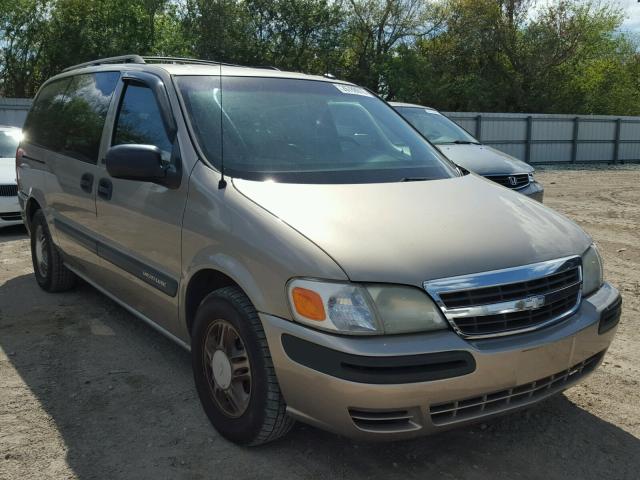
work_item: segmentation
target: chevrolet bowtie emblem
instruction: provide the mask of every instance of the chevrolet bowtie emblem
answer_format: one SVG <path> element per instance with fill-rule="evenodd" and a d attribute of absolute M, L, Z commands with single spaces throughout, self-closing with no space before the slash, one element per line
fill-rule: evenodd
<path fill-rule="evenodd" d="M 537 296 L 532 296 L 520 301 L 517 306 L 522 310 L 532 310 L 540 308 L 545 305 L 545 295 L 535 295 Z"/>

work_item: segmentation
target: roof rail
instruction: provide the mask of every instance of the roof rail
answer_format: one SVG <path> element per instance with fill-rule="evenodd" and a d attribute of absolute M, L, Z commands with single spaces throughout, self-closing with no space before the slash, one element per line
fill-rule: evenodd
<path fill-rule="evenodd" d="M 62 70 L 62 72 L 65 72 L 85 67 L 91 66 L 95 66 L 105 64 L 116 64 L 127 63 L 144 64 L 145 60 L 141 56 L 132 54 L 130 55 L 126 55 L 111 57 L 104 58 L 82 63 L 68 67 Z"/>
<path fill-rule="evenodd" d="M 279 70 L 277 67 L 265 65 L 266 66 L 250 66 L 231 63 L 211 60 L 165 56 L 142 56 L 143 60 L 147 63 L 162 63 L 185 64 L 194 64 L 215 65 L 230 66 L 235 67 L 264 69 Z"/>
<path fill-rule="evenodd" d="M 161 56 L 142 56 L 143 63 L 162 63 L 185 64 L 194 64 L 217 65 L 231 66 L 242 67 L 242 65 L 216 61 L 199 59 L 181 57 Z"/>
<path fill-rule="evenodd" d="M 271 66 L 263 66 L 251 67 L 230 63 L 215 61 L 181 57 L 159 56 L 143 56 L 133 54 L 104 58 L 82 63 L 65 68 L 61 72 L 65 72 L 85 67 L 107 64 L 119 64 L 130 63 L 137 64 L 160 63 L 184 64 L 211 65 L 217 65 L 250 68 L 260 68 L 278 70 L 278 68 Z"/>

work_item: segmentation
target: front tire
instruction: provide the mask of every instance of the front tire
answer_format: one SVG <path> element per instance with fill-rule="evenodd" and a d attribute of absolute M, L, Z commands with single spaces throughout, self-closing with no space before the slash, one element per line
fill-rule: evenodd
<path fill-rule="evenodd" d="M 44 290 L 48 292 L 60 292 L 68 290 L 75 286 L 77 279 L 76 275 L 65 267 L 61 254 L 53 242 L 50 233 L 43 211 L 39 209 L 34 215 L 30 227 L 31 239 L 31 250 L 34 272 L 38 285 Z"/>
<path fill-rule="evenodd" d="M 238 287 L 225 287 L 212 293 L 205 298 L 197 310 L 192 335 L 192 363 L 196 387 L 203 407 L 212 424 L 223 437 L 238 444 L 252 446 L 270 442 L 286 434 L 294 423 L 286 413 L 286 405 L 279 388 L 264 331 L 257 313 L 247 296 Z"/>

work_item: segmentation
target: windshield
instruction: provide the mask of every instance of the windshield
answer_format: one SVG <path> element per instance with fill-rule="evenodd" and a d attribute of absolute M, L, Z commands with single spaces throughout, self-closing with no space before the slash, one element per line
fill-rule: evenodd
<path fill-rule="evenodd" d="M 417 107 L 394 107 L 400 114 L 414 126 L 417 130 L 434 144 L 469 144 L 467 143 L 479 144 L 479 142 L 462 128 L 452 121 L 440 113 L 423 108 Z"/>
<path fill-rule="evenodd" d="M 209 161 L 219 167 L 223 157 L 225 174 L 246 179 L 298 183 L 366 183 L 400 181 L 407 179 L 439 179 L 457 176 L 455 168 L 382 101 L 360 87 L 319 81 L 273 78 L 243 77 L 222 77 L 222 90 L 218 76 L 179 76 L 177 83 L 198 143 Z"/>
<path fill-rule="evenodd" d="M 20 138 L 20 130 L 0 130 L 0 158 L 15 158 L 16 152 Z"/>

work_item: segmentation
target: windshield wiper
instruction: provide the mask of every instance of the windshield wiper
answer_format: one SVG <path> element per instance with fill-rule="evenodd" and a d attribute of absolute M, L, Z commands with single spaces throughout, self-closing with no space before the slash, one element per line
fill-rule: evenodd
<path fill-rule="evenodd" d="M 478 142 L 463 140 L 454 140 L 456 141 L 446 142 L 438 142 L 434 144 L 437 145 L 444 145 L 457 144 L 464 145 L 468 144 L 479 145 L 481 144 Z"/>
<path fill-rule="evenodd" d="M 402 182 L 426 181 L 430 179 L 427 177 L 405 177 L 400 180 Z"/>

